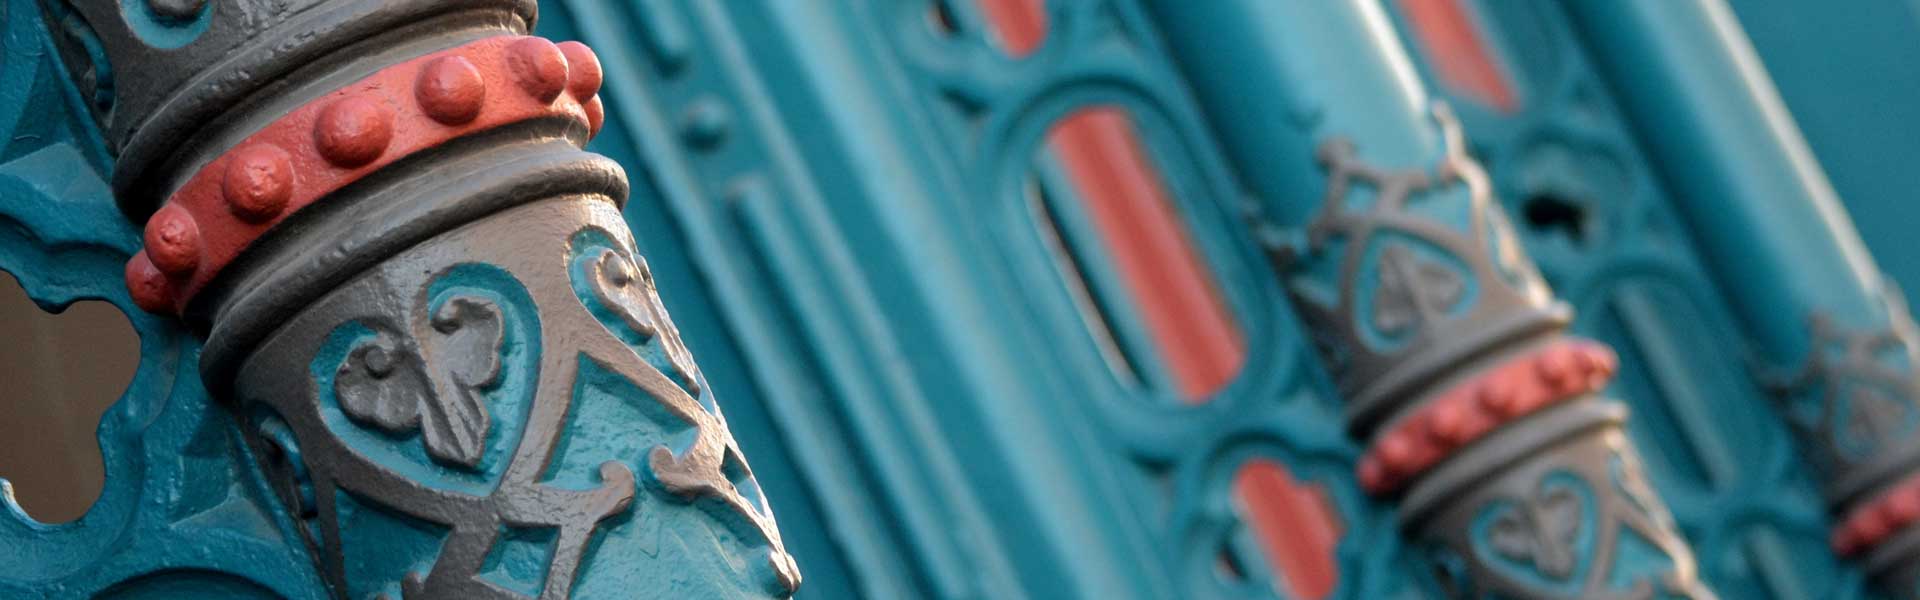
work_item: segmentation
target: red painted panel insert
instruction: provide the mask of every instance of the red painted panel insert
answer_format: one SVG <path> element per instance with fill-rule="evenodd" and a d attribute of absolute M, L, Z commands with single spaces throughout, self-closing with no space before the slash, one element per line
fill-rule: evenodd
<path fill-rule="evenodd" d="M 1235 476 L 1234 486 L 1242 518 L 1252 527 L 1257 539 L 1268 554 L 1270 561 L 1296 596 L 1322 599 L 1331 593 L 1337 581 L 1337 567 L 1333 553 L 1341 534 L 1341 526 L 1319 487 L 1304 484 L 1293 478 L 1282 465 L 1269 460 L 1257 459 L 1244 464 Z"/>
<path fill-rule="evenodd" d="M 1223 387 L 1237 374 L 1245 359 L 1241 333 L 1221 303 L 1211 279 L 1166 196 L 1164 188 L 1151 160 L 1145 155 L 1126 113 L 1112 107 L 1083 109 L 1060 122 L 1048 135 L 1049 147 L 1061 161 L 1125 283 L 1184 399 L 1199 403 Z"/>
<path fill-rule="evenodd" d="M 1216 286 L 1168 198 L 1162 179 L 1126 112 L 1110 107 L 1089 107 L 1067 117 L 1048 133 L 1048 147 L 1061 161 L 1107 248 L 1185 400 L 1200 403 L 1225 386 L 1243 368 L 1246 357 L 1243 335 L 1221 301 Z M 1334 552 L 1342 526 L 1319 486 L 1298 482 L 1277 463 L 1257 459 L 1244 466 L 1234 479 L 1233 492 L 1244 516 L 1256 533 L 1272 569 L 1280 573 L 1295 596 L 1322 599 L 1338 581 Z M 1041 0 L 977 0 L 1009 54 L 1018 57 L 1033 51 L 1045 37 L 1046 21 Z"/>
<path fill-rule="evenodd" d="M 1458 0 L 1400 0 L 1400 5 L 1414 29 L 1414 33 L 1436 73 L 1447 87 L 1474 100 L 1503 112 L 1514 112 L 1518 104 L 1509 81 L 1497 64 L 1471 16 Z"/>
<path fill-rule="evenodd" d="M 1045 11 L 1039 0 L 978 0 L 979 5 L 1008 54 L 1017 57 L 1026 55 L 1039 45 L 1044 38 L 1047 26 Z"/>

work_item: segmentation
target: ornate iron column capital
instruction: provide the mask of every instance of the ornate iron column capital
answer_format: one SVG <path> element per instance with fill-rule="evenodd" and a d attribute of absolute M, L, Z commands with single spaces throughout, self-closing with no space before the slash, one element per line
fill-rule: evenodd
<path fill-rule="evenodd" d="M 1911 527 L 1920 508 L 1911 483 L 1920 464 L 1920 362 L 1920 345 L 1905 304 L 1884 280 L 1764 69 L 1730 8 L 1722 0 L 1631 1 L 1567 4 L 1568 13 L 1594 51 L 1597 65 L 1619 92 L 1625 112 L 1639 127 L 1651 155 L 1665 168 L 1679 207 L 1689 214 L 1702 250 L 1713 262 L 1743 320 L 1751 349 L 1768 367 L 1789 369 L 1785 376 L 1770 376 L 1803 451 L 1817 471 L 1836 524 L 1830 541 L 1840 555 L 1865 555 L 1865 568 L 1885 592 L 1906 597 L 1920 587 L 1920 528 Z"/>
<path fill-rule="evenodd" d="M 1883 284 L 1882 303 L 1888 319 L 1885 328 L 1855 330 L 1819 313 L 1807 318 L 1808 342 L 1805 360 L 1797 367 L 1763 373 L 1810 461 L 1824 476 L 1827 500 L 1835 518 L 1831 535 L 1832 549 L 1842 556 L 1863 558 L 1868 571 L 1890 589 L 1908 589 L 1920 584 L 1920 532 L 1910 527 L 1920 522 L 1920 440 L 1913 436 L 1920 424 L 1920 338 L 1902 294 L 1890 284 Z"/>
<path fill-rule="evenodd" d="M 657 595 L 679 597 L 787 596 L 800 584 L 797 568 L 711 392 L 666 313 L 620 211 L 628 186 L 619 165 L 581 149 L 602 126 L 601 65 L 587 46 L 525 36 L 536 14 L 532 1 L 102 1 L 47 4 L 88 27 L 68 28 L 63 50 L 119 158 L 113 182 L 123 210 L 145 224 L 144 249 L 126 265 L 134 301 L 149 311 L 180 316 L 208 336 L 200 367 L 208 388 L 235 410 L 257 462 L 297 523 L 322 574 L 339 597 L 490 598 Z"/>
<path fill-rule="evenodd" d="M 1451 109 L 1439 102 L 1432 109 L 1445 152 L 1436 168 L 1395 171 L 1366 163 L 1351 142 L 1337 138 L 1322 142 L 1317 156 L 1327 173 L 1326 197 L 1305 232 L 1304 243 L 1282 253 L 1291 291 L 1348 401 L 1351 431 L 1369 446 L 1357 467 L 1361 485 L 1378 494 L 1402 494 L 1403 524 L 1429 549 L 1440 585 L 1455 597 L 1585 598 L 1646 596 L 1713 597 L 1698 580 L 1691 552 L 1660 499 L 1645 481 L 1634 449 L 1622 430 L 1626 409 L 1598 397 L 1617 369 L 1617 358 L 1603 345 L 1562 335 L 1572 311 L 1555 298 L 1520 249 L 1480 167 L 1469 156 Z"/>

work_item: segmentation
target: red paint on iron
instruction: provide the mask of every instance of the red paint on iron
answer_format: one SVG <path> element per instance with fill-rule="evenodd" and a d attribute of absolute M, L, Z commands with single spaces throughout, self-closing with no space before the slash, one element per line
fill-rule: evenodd
<path fill-rule="evenodd" d="M 1242 466 L 1235 477 L 1234 490 L 1242 505 L 1244 516 L 1263 548 L 1267 549 L 1273 565 L 1297 597 L 1323 598 L 1330 594 L 1337 583 L 1337 566 L 1331 549 L 1336 546 L 1342 533 L 1342 527 L 1319 486 L 1304 484 L 1293 478 L 1282 465 L 1266 460 L 1253 460 Z"/>
<path fill-rule="evenodd" d="M 285 208 L 292 195 L 294 175 L 290 157 L 286 151 L 269 144 L 250 144 L 242 147 L 233 153 L 227 164 L 222 182 L 222 193 L 227 201 L 230 212 L 244 222 L 254 224 L 266 222 L 278 216 Z"/>
<path fill-rule="evenodd" d="M 1400 5 L 1435 72 L 1447 87 L 1475 101 L 1511 114 L 1519 105 L 1507 78 L 1498 67 L 1472 19 L 1457 0 L 1401 0 Z"/>
<path fill-rule="evenodd" d="M 133 256 L 126 265 L 125 274 L 131 298 L 137 306 L 149 312 L 160 313 L 172 310 L 173 294 L 172 287 L 165 274 L 152 264 L 145 251 L 141 251 Z"/>
<path fill-rule="evenodd" d="M 1480 433 L 1474 426 L 1478 416 L 1472 409 L 1472 404 L 1463 402 L 1448 402 L 1434 407 L 1427 420 L 1427 431 L 1437 443 L 1449 446 L 1456 446 L 1475 437 Z"/>
<path fill-rule="evenodd" d="M 1484 410 L 1485 414 L 1502 419 L 1510 418 L 1519 415 L 1522 407 L 1517 396 L 1512 389 L 1498 386 L 1488 386 L 1480 389 L 1475 397 L 1478 407 Z"/>
<path fill-rule="evenodd" d="M 1043 4 L 1038 0 L 979 0 L 979 4 L 1008 55 L 1018 58 L 1031 53 L 1044 40 L 1047 30 L 1046 16 Z"/>
<path fill-rule="evenodd" d="M 1243 366 L 1246 358 L 1241 332 L 1224 308 L 1210 275 L 1168 199 L 1157 169 L 1144 150 L 1127 114 L 1112 108 L 1087 108 L 1069 117 L 1047 134 L 1048 147 L 1064 166 L 1120 273 L 1183 397 L 1189 403 L 1201 403 L 1229 383 Z M 1330 593 L 1339 579 L 1334 551 L 1341 533 L 1338 516 L 1313 487 L 1298 484 L 1276 465 L 1255 462 L 1236 477 L 1234 492 L 1257 531 L 1271 568 L 1280 573 L 1295 596 L 1320 599 Z M 1040 0 L 978 0 L 1006 52 L 1017 58 L 1031 53 L 1046 38 L 1046 14 Z"/>
<path fill-rule="evenodd" d="M 527 93 L 542 102 L 551 102 L 558 98 L 567 85 L 569 69 L 567 59 L 562 51 L 551 42 L 542 38 L 528 37 L 514 42 L 509 51 L 508 64 L 515 82 Z"/>
<path fill-rule="evenodd" d="M 1148 328 L 1187 402 L 1201 402 L 1227 384 L 1239 371 L 1245 360 L 1241 334 L 1219 298 L 1208 273 L 1171 204 L 1156 168 L 1143 149 L 1129 117 L 1118 109 L 1091 106 L 1062 120 L 1048 135 L 1049 147 L 1064 165 L 1142 313 Z M 1045 9 L 1040 0 L 979 0 L 994 30 L 1016 56 L 1034 49 L 1046 35 Z"/>
<path fill-rule="evenodd" d="M 1358 461 L 1356 469 L 1357 479 L 1364 489 L 1373 489 L 1383 487 L 1387 484 L 1388 478 L 1385 468 L 1377 457 L 1369 455 L 1361 457 Z"/>
<path fill-rule="evenodd" d="M 487 88 L 480 72 L 467 58 L 455 55 L 438 58 L 422 67 L 416 87 L 416 99 L 425 114 L 443 124 L 456 125 L 469 122 L 478 117 L 485 101 Z"/>
<path fill-rule="evenodd" d="M 1547 384 L 1550 391 L 1558 392 L 1575 384 L 1575 376 L 1574 367 L 1569 356 L 1565 352 L 1550 351 L 1538 356 L 1535 361 L 1536 373 L 1543 382 Z"/>
<path fill-rule="evenodd" d="M 1861 511 L 1850 521 L 1854 537 L 1861 541 L 1862 547 L 1869 547 L 1875 545 L 1895 530 L 1892 523 L 1888 521 L 1880 511 L 1870 509 Z"/>
<path fill-rule="evenodd" d="M 153 265 L 168 275 L 179 275 L 191 272 L 197 267 L 201 257 L 201 240 L 198 226 L 191 215 L 177 207 L 167 205 L 150 218 L 144 230 L 144 241 L 148 257 Z"/>
<path fill-rule="evenodd" d="M 598 96 L 594 96 L 583 105 L 583 109 L 589 125 L 589 137 L 596 137 L 601 130 L 604 120 L 604 109 L 603 102 Z"/>
<path fill-rule="evenodd" d="M 1374 454 L 1378 456 L 1380 464 L 1390 476 L 1399 476 L 1409 473 L 1417 467 L 1416 441 L 1406 431 L 1393 431 L 1384 436 L 1376 445 Z"/>
<path fill-rule="evenodd" d="M 1156 169 L 1144 153 L 1127 116 L 1117 108 L 1088 108 L 1065 119 L 1049 135 L 1050 148 L 1063 164 L 1120 273 L 1184 400 L 1200 403 L 1226 385 L 1241 370 L 1245 357 L 1240 331 L 1224 308 L 1209 274 L 1168 199 Z"/>
<path fill-rule="evenodd" d="M 361 178 L 407 156 L 463 136 L 517 122 L 545 118 L 571 119 L 597 132 L 603 117 L 597 96 L 583 100 L 559 94 L 568 88 L 566 57 L 551 41 L 503 35 L 398 63 L 293 110 L 242 141 L 188 178 L 154 217 L 182 210 L 197 228 L 199 253 L 195 266 L 168 277 L 145 251 L 127 263 L 128 286 L 138 306 L 157 313 L 177 312 L 226 265 L 267 230 L 296 211 Z M 422 81 L 433 87 L 450 80 L 446 89 L 461 89 L 459 73 L 444 79 L 425 71 L 463 63 L 472 65 L 486 91 L 479 94 L 479 115 L 465 122 L 447 123 L 424 98 L 443 100 L 442 92 L 422 90 Z M 174 246 L 162 248 L 148 240 L 154 256 L 179 250 Z M 516 78 L 516 60 L 531 78 Z M 181 268 L 182 262 L 169 262 L 165 266 Z"/>
<path fill-rule="evenodd" d="M 1583 340 L 1565 339 L 1499 364 L 1447 390 L 1380 434 L 1364 455 L 1356 473 L 1363 488 L 1374 493 L 1389 493 L 1445 459 L 1448 455 L 1502 425 L 1550 405 L 1604 389 L 1617 365 L 1617 358 L 1607 346 Z"/>
<path fill-rule="evenodd" d="M 1920 518 L 1920 489 L 1910 489 L 1889 498 L 1887 505 L 1889 517 L 1897 522 L 1910 523 Z"/>
<path fill-rule="evenodd" d="M 584 101 L 595 96 L 602 86 L 604 74 L 596 53 L 584 44 L 576 41 L 561 42 L 558 47 L 564 56 L 569 68 L 569 75 L 567 90 L 577 99 Z"/>
<path fill-rule="evenodd" d="M 1842 526 L 1836 526 L 1832 528 L 1829 541 L 1830 546 L 1835 553 L 1842 556 L 1850 556 L 1859 550 L 1859 541 L 1854 539 L 1849 528 Z"/>
<path fill-rule="evenodd" d="M 319 153 L 335 166 L 349 168 L 364 165 L 378 158 L 385 151 L 393 136 L 393 116 L 388 108 L 365 97 L 351 96 L 334 101 L 321 111 L 315 123 L 314 134 Z"/>
<path fill-rule="evenodd" d="M 1849 556 L 1864 551 L 1885 541 L 1887 537 L 1920 521 L 1920 473 L 1909 477 L 1878 497 L 1856 507 L 1835 525 L 1830 540 L 1833 549 L 1838 555 Z"/>

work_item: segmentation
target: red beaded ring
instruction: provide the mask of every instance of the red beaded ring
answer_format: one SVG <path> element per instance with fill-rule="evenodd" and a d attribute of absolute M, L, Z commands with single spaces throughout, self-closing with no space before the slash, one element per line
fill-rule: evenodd
<path fill-rule="evenodd" d="M 295 109 L 234 146 L 190 177 L 146 223 L 145 248 L 128 262 L 125 276 L 135 304 L 154 313 L 176 312 L 238 254 L 286 216 L 401 158 L 476 132 L 526 120 L 551 117 L 572 118 L 587 125 L 589 136 L 597 135 L 605 115 L 597 94 L 604 76 L 595 53 L 577 41 L 557 44 L 537 37 L 509 36 L 485 39 L 396 64 Z"/>
<path fill-rule="evenodd" d="M 1618 362 L 1612 351 L 1600 344 L 1577 340 L 1563 340 L 1492 368 L 1471 381 L 1453 387 L 1384 432 L 1362 457 L 1356 471 L 1362 486 L 1372 493 L 1392 492 L 1418 474 L 1442 461 L 1447 455 L 1503 425 L 1551 404 L 1603 389 L 1614 373 Z"/>

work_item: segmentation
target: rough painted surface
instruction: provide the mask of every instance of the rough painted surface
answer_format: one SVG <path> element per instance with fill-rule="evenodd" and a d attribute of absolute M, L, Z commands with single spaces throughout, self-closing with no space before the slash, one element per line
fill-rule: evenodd
<path fill-rule="evenodd" d="M 1356 466 L 1362 484 L 1372 493 L 1388 493 L 1441 462 L 1448 455 L 1479 440 L 1499 428 L 1549 406 L 1602 390 L 1616 371 L 1617 358 L 1603 346 L 1588 342 L 1563 340 L 1527 352 L 1490 369 L 1476 374 L 1469 380 L 1441 392 L 1381 433 Z"/>
<path fill-rule="evenodd" d="M 1920 440 L 1898 432 L 1920 424 L 1920 370 L 1915 370 L 1920 343 L 1904 303 L 1875 263 L 1836 194 L 1724 1 L 1569 3 L 1565 12 L 1592 49 L 1589 58 L 1610 87 L 1662 180 L 1673 192 L 1673 204 L 1691 227 L 1698 249 L 1727 295 L 1741 333 L 1778 403 L 1776 412 L 1791 428 L 1819 483 L 1830 515 L 1844 515 L 1910 476 L 1920 458 Z M 1909 594 L 1908 567 L 1920 560 L 1912 545 L 1889 540 L 1875 548 L 1861 566 L 1896 595 Z"/>
<path fill-rule="evenodd" d="M 1408 518 L 1426 538 L 1444 587 L 1454 598 L 1716 598 L 1694 576 L 1691 556 L 1660 499 L 1645 482 L 1637 457 L 1618 426 L 1624 412 L 1591 396 L 1577 402 L 1555 406 L 1531 418 L 1526 427 L 1541 435 L 1518 458 L 1501 461 L 1501 442 L 1472 449 L 1442 472 L 1415 488 L 1407 502 Z"/>
<path fill-rule="evenodd" d="M 1723 598 L 1859 597 L 1861 576 L 1827 550 L 1826 519 L 1814 477 L 1744 351 L 1728 351 L 1729 341 L 1743 336 L 1734 308 L 1740 293 L 1715 286 L 1713 266 L 1688 230 L 1671 185 L 1636 137 L 1615 90 L 1602 76 L 1563 8 L 1551 3 L 1447 1 L 1453 11 L 1469 15 L 1483 54 L 1503 66 L 1522 103 L 1515 107 L 1489 106 L 1445 81 L 1439 70 L 1448 49 L 1416 43 L 1417 65 L 1456 106 L 1469 141 L 1485 161 L 1495 190 L 1515 219 L 1517 236 L 1553 287 L 1577 308 L 1573 332 L 1609 343 L 1620 357 L 1619 374 L 1609 389 L 1633 410 L 1626 432 L 1636 444 L 1649 481 L 1660 491 L 1698 556 L 1702 574 Z M 1409 1 L 1397 13 L 1403 30 L 1428 27 Z"/>
<path fill-rule="evenodd" d="M 155 272 L 200 269 L 200 221 L 157 212 L 146 230 L 85 224 L 116 217 L 103 185 L 108 162 L 85 118 L 39 119 L 52 98 L 80 113 L 112 97 L 104 61 L 62 71 L 13 32 L 1 77 L 33 79 L 0 91 L 0 108 L 21 108 L 0 153 L 0 220 L 1 262 L 46 304 L 99 296 L 126 310 L 146 341 L 141 376 L 101 429 L 115 483 L 94 515 L 73 526 L 34 528 L 0 516 L 0 551 L 31 537 L 50 563 L 0 566 L 0 596 L 322 595 L 302 538 L 358 592 L 444 591 L 629 596 L 635 584 L 695 594 L 786 590 L 767 504 L 780 509 L 813 597 L 1266 597 L 1306 588 L 1346 599 L 1420 595 L 1416 555 L 1443 566 L 1444 585 L 1562 593 L 1687 591 L 1669 521 L 1647 492 L 1627 442 L 1613 428 L 1536 444 L 1525 463 L 1411 519 L 1427 537 L 1406 551 L 1391 508 L 1360 494 L 1359 452 L 1290 303 L 1242 223 L 1248 193 L 1312 208 L 1322 186 L 1311 138 L 1233 169 L 1206 117 L 1255 132 L 1276 122 L 1366 140 L 1371 127 L 1426 134 L 1426 115 L 1336 108 L 1378 97 L 1335 93 L 1331 105 L 1254 93 L 1245 112 L 1210 96 L 1203 116 L 1164 45 L 1232 40 L 1233 22 L 1190 30 L 1150 20 L 1134 2 L 1056 3 L 997 39 L 974 2 L 858 2 L 835 6 L 549 1 L 549 38 L 591 37 L 608 58 L 606 72 L 585 72 L 576 46 L 519 61 L 509 74 L 555 101 L 606 78 L 606 135 L 594 144 L 637 177 L 624 219 L 640 239 L 605 243 L 529 226 L 449 233 L 431 244 L 565 246 L 570 299 L 546 296 L 556 272 L 513 257 L 411 270 L 385 267 L 282 315 L 303 315 L 284 371 L 311 375 L 284 406 L 330 412 L 324 430 L 251 411 L 237 424 L 205 399 L 191 334 L 133 311 L 117 266 L 145 241 Z M 1543 46 L 1505 66 L 1526 128 L 1480 135 L 1483 113 L 1462 112 L 1521 228 L 1517 239 L 1583 314 L 1574 327 L 1616 344 L 1636 418 L 1627 430 L 1718 586 L 1726 596 L 1813 597 L 1857 579 L 1824 556 L 1817 504 L 1784 443 L 1749 461 L 1730 451 L 1779 427 L 1720 402 L 1754 390 L 1737 361 L 1696 361 L 1733 333 L 1643 175 L 1578 76 L 1539 92 L 1536 65 L 1562 55 Z M 1134 121 L 1142 160 L 1163 169 L 1168 216 L 1194 234 L 1193 267 L 1219 278 L 1221 311 L 1245 332 L 1244 365 L 1211 374 L 1205 406 L 1187 406 L 1149 367 L 1129 377 L 1113 364 L 1160 365 L 1151 329 L 1126 294 L 1127 278 L 1073 199 L 1072 172 L 1045 149 L 1046 130 L 1091 109 Z M 1392 342 L 1481 291 L 1417 243 L 1365 273 L 1365 333 Z M 239 18 L 253 33 L 288 23 L 269 11 L 219 12 L 219 2 L 159 0 L 134 7 L 126 27 L 153 48 L 188 48 L 180 63 L 245 46 L 195 46 Z M 294 196 L 276 153 L 238 147 L 212 184 L 237 220 L 258 224 L 286 211 Z M 407 82 L 423 116 L 441 124 L 471 123 L 475 96 L 496 97 L 478 68 L 437 60 Z M 582 340 L 544 334 L 548 307 L 583 325 L 576 303 L 617 340 L 582 344 L 626 369 L 578 369 L 567 393 L 537 393 L 557 373 L 546 350 Z M 378 107 L 357 103 L 328 110 L 323 160 L 357 166 L 387 160 Z M 1330 523 L 1283 523 L 1244 512 L 1234 490 L 1248 471 L 1300 484 Z M 1603 211 L 1647 236 L 1527 215 L 1531 191 L 1566 188 L 1633 200 Z M 536 433 L 520 415 L 567 415 L 547 476 L 527 478 L 510 443 Z M 673 562 L 675 579 L 554 577 L 611 565 L 599 555 L 660 561 L 674 545 L 721 562 Z M 1899 503 L 1875 504 L 1851 527 L 1890 551 L 1913 547 Z M 1267 37 L 1294 56 L 1364 61 L 1312 26 L 1306 35 Z M 1834 430 L 1868 441 L 1900 437 L 1869 396 Z M 569 213 L 610 232 L 621 228 L 603 200 L 567 198 L 513 210 Z M 450 508 L 436 511 L 362 476 L 383 471 L 413 473 Z M 1533 423 L 1594 403 L 1558 396 L 1514 420 Z M 1809 372 L 1873 371 L 1844 353 L 1804 363 Z M 1259 560 L 1303 535 L 1317 538 L 1306 560 Z M 234 430 L 250 431 L 270 478 L 249 468 Z M 615 289 L 659 277 L 664 302 L 625 296 Z M 1283 71 L 1246 52 L 1226 77 Z M 1445 409 L 1398 430 L 1447 435 Z M 755 457 L 757 486 L 738 484 L 737 445 Z M 1388 148 L 1384 165 L 1428 170 L 1424 158 Z M 1416 210 L 1458 207 L 1445 190 L 1409 203 Z M 665 339 L 663 304 L 681 318 L 686 342 Z M 118 81 L 195 76 L 190 69 L 152 69 Z M 1338 76 L 1312 75 L 1306 90 L 1341 89 Z M 498 3 L 491 14 L 511 22 L 528 3 Z M 1388 440 L 1367 440 L 1380 457 L 1404 453 Z M 1703 416 L 1640 416 L 1709 405 Z M 213 95 L 249 92 L 246 85 L 207 85 Z M 1288 572 L 1289 567 L 1340 573 L 1332 580 Z M 274 517 L 276 492 L 299 518 Z M 731 423 L 705 412 L 724 397 Z M 1487 21 L 1456 10 L 1454 28 Z M 1492 434 L 1470 445 L 1521 445 Z M 1815 380 L 1819 401 L 1844 396 Z M 70 72 L 92 85 L 52 85 Z"/>
<path fill-rule="evenodd" d="M 1714 598 L 1698 577 L 1693 556 L 1659 496 L 1652 492 L 1622 431 L 1625 411 L 1595 396 L 1614 374 L 1613 355 L 1604 347 L 1559 336 L 1568 317 L 1520 250 L 1484 170 L 1465 153 L 1465 139 L 1450 107 L 1439 103 L 1432 109 L 1445 152 L 1431 174 L 1424 169 L 1386 170 L 1367 163 L 1344 138 L 1322 143 L 1319 158 L 1328 171 L 1327 197 L 1305 231 L 1305 244 L 1282 251 L 1296 294 L 1334 372 L 1350 395 L 1352 428 L 1374 442 L 1357 466 L 1361 483 L 1376 493 L 1390 492 L 1412 481 L 1401 504 L 1403 522 L 1425 548 L 1435 577 L 1449 597 L 1615 597 Z M 1437 390 L 1433 383 L 1460 379 L 1466 384 Z"/>
<path fill-rule="evenodd" d="M 576 42 L 569 46 L 579 65 L 573 70 L 561 48 L 543 38 L 500 36 L 402 62 L 310 102 L 260 129 L 200 168 L 146 223 L 146 248 L 127 268 L 135 300 L 150 310 L 175 314 L 256 239 L 297 211 L 358 180 L 418 152 L 491 129 L 534 119 L 572 119 L 597 132 L 603 109 L 597 96 L 601 75 L 595 55 Z"/>
<path fill-rule="evenodd" d="M 1350 468 L 1356 449 L 1337 429 L 1338 412 L 1255 242 L 1238 219 L 1239 198 L 1169 64 L 1157 54 L 1155 26 L 1134 2 L 1046 3 L 1046 38 L 1023 57 L 1008 57 L 977 2 L 853 2 L 825 10 L 799 5 L 572 2 L 543 6 L 543 27 L 571 26 L 610 64 L 634 65 L 629 77 L 608 79 L 609 126 L 593 147 L 628 164 L 646 164 L 626 212 L 704 369 L 741 368 L 747 378 L 713 379 L 741 436 L 808 576 L 801 597 L 1200 598 L 1287 597 L 1288 575 L 1272 571 L 1233 496 L 1235 476 L 1243 465 L 1274 462 L 1323 495 L 1341 530 L 1327 559 L 1341 575 L 1330 598 L 1419 597 L 1389 512 L 1360 492 Z M 1247 336 L 1247 364 L 1206 402 L 1184 406 L 1173 386 L 1135 387 L 1109 369 L 1043 233 L 1031 186 L 1072 190 L 1044 149 L 1047 130 L 1086 107 L 1112 109 L 1134 118 L 1144 153 L 1166 173 L 1169 212 L 1192 229 L 1202 268 L 1215 270 L 1224 304 Z M 1061 241 L 1086 257 L 1087 287 L 1115 308 L 1110 323 L 1140 356 L 1153 357 L 1153 345 L 1078 202 L 1056 195 Z M 735 408 L 762 406 L 772 422 L 750 435 Z M 710 302 L 689 302 L 680 280 L 693 281 Z M 768 456 L 795 464 L 784 474 L 764 467 Z M 833 563 L 846 564 L 850 577 L 818 576 Z M 794 519 L 793 507 L 818 508 L 819 519 Z M 648 246 L 678 235 L 684 246 Z M 743 360 L 713 362 L 728 351 Z"/>
<path fill-rule="evenodd" d="M 606 198 L 572 197 L 542 201 L 500 213 L 410 249 L 301 310 L 244 361 L 235 388 L 250 433 L 291 510 L 300 515 L 324 572 L 352 597 L 432 598 L 611 597 L 637 592 L 664 597 L 733 598 L 791 594 L 800 578 L 756 483 L 677 332 L 660 306 L 650 273 L 636 255 L 613 203 Z"/>
<path fill-rule="evenodd" d="M 480 4 L 438 13 L 434 5 L 342 2 L 322 6 L 216 3 L 196 18 L 205 28 L 164 44 L 139 30 L 144 5 L 50 5 L 59 39 L 48 39 L 34 19 L 13 20 L 4 74 L 22 79 L 10 140 L 30 141 L 0 205 L 19 236 L 0 238 L 1 263 L 48 307 L 95 296 L 119 306 L 177 309 L 205 283 L 218 280 L 199 317 L 213 331 L 205 348 L 176 321 L 130 315 L 143 339 L 143 364 L 133 386 L 101 427 L 109 483 L 99 507 L 76 523 L 55 527 L 33 525 L 13 506 L 0 542 L 13 556 L 0 570 L 0 595 L 176 597 L 210 594 L 273 597 L 785 597 L 799 585 L 798 569 L 714 399 L 665 311 L 617 208 L 627 186 L 617 165 L 577 150 L 602 123 L 596 94 L 604 76 L 593 53 L 578 44 L 505 36 L 406 61 L 432 43 L 369 48 L 369 56 L 298 69 L 303 44 L 343 43 L 357 29 L 486 13 Z M 208 161 L 140 161 L 135 180 L 176 168 L 192 210 L 170 203 L 152 212 L 143 237 L 114 212 L 103 178 L 109 169 L 90 110 L 113 126 L 149 109 L 150 118 L 111 138 L 137 146 L 154 135 L 147 126 L 199 111 L 229 115 L 206 129 L 257 125 L 261 130 L 221 150 L 219 132 L 190 131 L 179 153 L 207 153 Z M 154 108 L 149 87 L 113 97 L 107 70 L 166 71 L 179 56 L 224 51 L 244 67 L 235 89 L 254 89 L 279 67 L 319 79 L 279 84 L 309 103 L 258 116 L 259 105 L 214 106 L 234 90 L 187 90 Z M 412 34 L 453 38 L 529 25 L 531 6 L 507 19 L 423 25 Z M 123 288 L 87 266 L 125 257 L 143 243 Z M 325 86 L 360 67 L 397 62 L 337 91 Z M 194 287 L 152 297 L 154 272 Z M 24 121 L 33 108 L 72 109 L 65 120 Z M 56 41 L 85 68 L 65 69 L 51 58 Z M 310 204 L 324 206 L 285 227 L 283 218 Z M 232 63 L 188 66 L 215 77 Z M 119 204 L 140 219 L 141 201 L 122 197 Z"/>
<path fill-rule="evenodd" d="M 51 310 L 85 298 L 103 300 L 123 311 L 140 337 L 140 365 L 124 395 L 105 415 L 98 429 L 107 481 L 100 497 L 81 520 L 52 526 L 35 523 L 8 498 L 0 498 L 0 569 L 0 596 L 15 598 L 150 598 L 155 597 L 324 598 L 327 594 L 298 539 L 294 524 L 277 508 L 258 470 L 247 460 L 232 417 L 211 400 L 195 375 L 200 343 L 179 324 L 138 310 L 120 280 L 121 264 L 140 246 L 140 231 L 121 217 L 105 180 L 109 162 L 81 98 L 71 91 L 32 1 L 0 2 L 0 49 L 0 214 L 0 268 L 17 277 L 34 301 Z"/>

